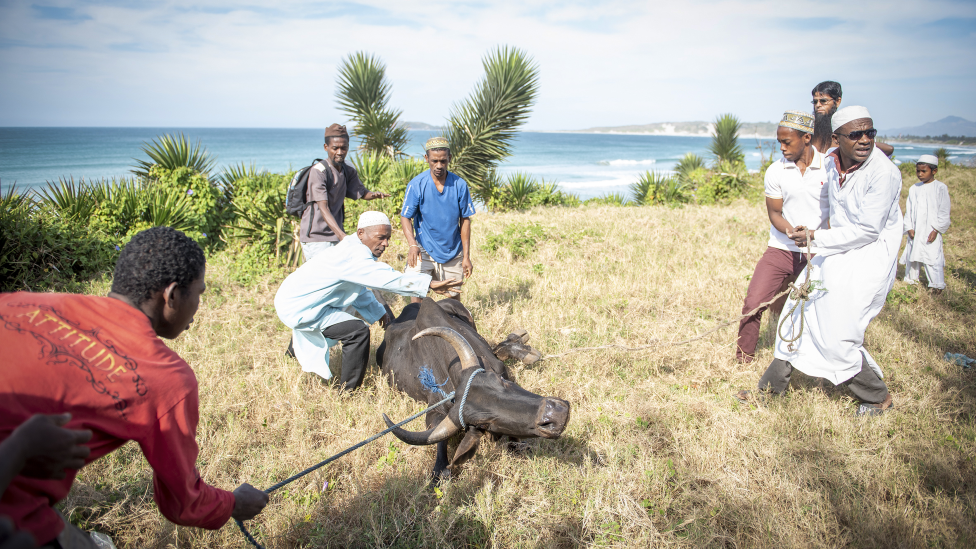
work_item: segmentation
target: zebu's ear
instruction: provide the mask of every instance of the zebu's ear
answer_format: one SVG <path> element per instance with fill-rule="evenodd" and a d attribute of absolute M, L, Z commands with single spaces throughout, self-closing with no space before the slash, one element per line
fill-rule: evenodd
<path fill-rule="evenodd" d="M 487 432 L 472 426 L 467 432 L 465 436 L 460 443 L 451 462 L 448 467 L 453 472 L 457 472 L 455 468 L 460 466 L 475 454 L 479 446 L 482 436 Z"/>
<path fill-rule="evenodd" d="M 432 327 L 421 331 L 414 335 L 412 340 L 416 340 L 423 337 L 431 335 L 435 335 L 444 339 L 452 346 L 459 357 L 462 366 L 462 370 L 473 367 L 478 368 L 481 364 L 477 356 L 469 343 L 459 333 L 452 329 L 447 327 Z"/>

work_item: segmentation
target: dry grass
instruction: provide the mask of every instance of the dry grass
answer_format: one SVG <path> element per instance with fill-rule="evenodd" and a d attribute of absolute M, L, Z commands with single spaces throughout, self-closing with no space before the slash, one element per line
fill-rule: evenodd
<path fill-rule="evenodd" d="M 636 353 L 591 351 L 512 370 L 528 390 L 569 400 L 573 417 L 562 439 L 532 442 L 526 455 L 512 455 L 488 445 L 439 493 L 427 487 L 434 449 L 407 446 L 390 437 L 379 441 L 273 495 L 271 505 L 249 527 L 269 547 L 430 547 L 705 546 L 728 547 L 971 547 L 976 545 L 976 386 L 973 373 L 941 360 L 945 350 L 976 356 L 976 251 L 976 171 L 958 169 L 944 176 L 954 200 L 954 226 L 947 237 L 948 291 L 938 299 L 897 282 L 888 306 L 868 330 L 866 344 L 884 369 L 897 406 L 892 414 L 866 420 L 853 418 L 853 403 L 842 390 L 818 390 L 812 379 L 798 379 L 787 397 L 758 410 L 741 407 L 730 396 L 735 389 L 752 387 L 771 358 L 772 330 L 765 329 L 756 364 L 744 366 L 733 363 L 734 327 L 679 349 L 664 347 Z M 546 209 L 503 215 L 479 215 L 474 226 L 476 272 L 463 297 L 487 339 L 496 341 L 516 327 L 525 327 L 543 353 L 613 342 L 636 345 L 655 339 L 681 340 L 739 312 L 752 268 L 766 246 L 768 224 L 763 206 L 740 202 L 728 207 Z M 277 280 L 249 289 L 228 282 L 226 260 L 217 257 L 207 273 L 210 291 L 192 329 L 173 344 L 196 370 L 200 383 L 199 469 L 206 481 L 228 490 L 245 481 L 263 488 L 382 429 L 381 411 L 402 418 L 421 407 L 371 374 L 360 392 L 344 398 L 282 355 L 288 336 L 271 306 Z M 151 472 L 132 443 L 84 470 L 66 504 L 76 523 L 109 532 L 122 547 L 245 547 L 245 542 L 232 522 L 217 532 L 175 527 L 162 518 L 151 499 Z M 514 263 L 505 249 L 485 254 L 485 239 L 513 224 L 540 224 L 549 236 Z M 399 241 L 385 259 L 397 265 L 407 250 Z M 374 346 L 383 335 L 375 328 Z"/>

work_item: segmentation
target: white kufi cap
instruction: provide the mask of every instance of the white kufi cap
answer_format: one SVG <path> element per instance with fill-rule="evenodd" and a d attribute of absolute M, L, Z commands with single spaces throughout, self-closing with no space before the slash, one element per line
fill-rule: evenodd
<path fill-rule="evenodd" d="M 866 108 L 862 106 L 849 106 L 836 111 L 832 116 L 831 121 L 832 131 L 835 132 L 842 126 L 851 121 L 864 118 L 872 118 L 870 114 Z"/>
<path fill-rule="evenodd" d="M 366 211 L 361 214 L 358 221 L 357 229 L 360 229 L 373 226 L 382 225 L 391 226 L 391 223 L 387 215 L 378 211 Z"/>
<path fill-rule="evenodd" d="M 937 156 L 926 154 L 925 155 L 921 155 L 916 163 L 924 163 L 933 165 L 938 167 L 939 163 Z"/>

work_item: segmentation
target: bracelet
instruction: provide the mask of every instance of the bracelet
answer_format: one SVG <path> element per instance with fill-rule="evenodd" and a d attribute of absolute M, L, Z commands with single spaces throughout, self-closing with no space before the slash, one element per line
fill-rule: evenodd
<path fill-rule="evenodd" d="M 420 246 L 416 245 L 411 245 L 408 247 L 414 248 L 412 247 L 420 248 Z"/>

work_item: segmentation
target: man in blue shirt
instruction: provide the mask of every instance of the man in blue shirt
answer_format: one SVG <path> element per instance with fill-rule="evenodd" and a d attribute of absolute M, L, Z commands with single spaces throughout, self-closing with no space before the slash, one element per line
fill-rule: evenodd
<path fill-rule="evenodd" d="M 414 178 L 407 185 L 401 216 L 401 224 L 409 249 L 406 272 L 429 274 L 434 281 L 461 280 L 472 275 L 473 267 L 470 257 L 470 216 L 475 214 L 467 183 L 457 175 L 446 170 L 451 158 L 448 140 L 442 137 L 434 137 L 427 141 L 425 158 L 431 169 Z M 419 303 L 422 299 L 414 297 L 411 302 Z M 451 297 L 458 299 L 459 293 L 452 292 Z"/>

